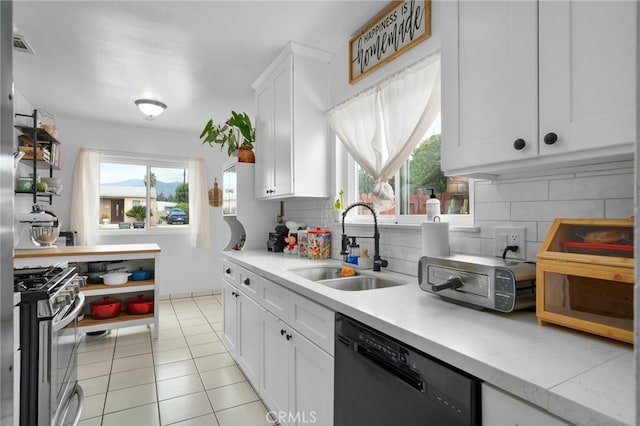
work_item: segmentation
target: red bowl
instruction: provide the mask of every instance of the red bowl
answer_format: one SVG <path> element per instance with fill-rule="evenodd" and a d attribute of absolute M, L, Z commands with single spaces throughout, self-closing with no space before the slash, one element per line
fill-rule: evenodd
<path fill-rule="evenodd" d="M 152 299 L 140 295 L 135 298 L 131 298 L 126 300 L 126 309 L 129 314 L 134 315 L 140 315 L 145 314 L 152 313 L 154 308 L 154 303 Z"/>
<path fill-rule="evenodd" d="M 109 297 L 105 297 L 101 300 L 97 301 L 90 304 L 91 314 L 94 319 L 107 319 L 115 317 L 120 313 L 121 307 L 121 301 L 117 299 Z"/>

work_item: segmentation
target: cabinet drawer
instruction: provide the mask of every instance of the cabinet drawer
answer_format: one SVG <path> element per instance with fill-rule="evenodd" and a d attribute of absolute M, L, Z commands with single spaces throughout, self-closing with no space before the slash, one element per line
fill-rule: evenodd
<path fill-rule="evenodd" d="M 238 281 L 236 287 L 257 302 L 260 303 L 260 296 L 262 293 L 263 282 L 266 280 L 256 274 L 246 270 L 247 269 L 239 268 Z"/>
<path fill-rule="evenodd" d="M 265 279 L 262 283 L 260 302 L 262 306 L 280 318 L 284 319 L 288 318 L 289 290 L 277 284 Z"/>
<path fill-rule="evenodd" d="M 307 338 L 333 356 L 334 354 L 334 323 L 335 317 L 334 312 L 310 300 L 291 292 L 289 295 L 289 304 L 288 323 Z"/>
<path fill-rule="evenodd" d="M 233 285 L 237 285 L 238 281 L 239 271 L 239 267 L 233 263 L 230 262 L 223 259 L 222 264 L 222 271 L 224 280 Z"/>

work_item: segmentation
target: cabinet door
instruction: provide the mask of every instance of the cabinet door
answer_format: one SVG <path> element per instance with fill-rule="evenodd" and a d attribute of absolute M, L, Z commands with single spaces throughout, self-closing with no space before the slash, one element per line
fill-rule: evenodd
<path fill-rule="evenodd" d="M 482 382 L 482 424 L 491 425 L 511 425 L 534 426 L 538 425 L 555 426 L 567 425 L 569 424 L 553 416 L 549 413 L 531 405 L 492 386 Z"/>
<path fill-rule="evenodd" d="M 238 330 L 237 361 L 250 382 L 257 388 L 259 388 L 259 369 L 260 361 L 259 357 L 260 353 L 260 330 L 261 314 L 262 308 L 245 294 L 241 293 L 237 299 L 238 319 L 239 326 Z"/>
<path fill-rule="evenodd" d="M 223 279 L 222 281 L 223 303 L 224 318 L 223 325 L 223 342 L 227 349 L 235 360 L 237 353 L 238 326 L 237 311 L 237 298 L 238 290 Z"/>
<path fill-rule="evenodd" d="M 274 97 L 274 160 L 273 173 L 274 177 L 273 188 L 274 192 L 272 195 L 279 197 L 293 193 L 292 181 L 293 179 L 292 156 L 292 128 L 293 124 L 292 73 L 292 63 L 293 59 L 292 55 L 288 55 L 276 69 L 273 75 Z"/>
<path fill-rule="evenodd" d="M 273 186 L 273 166 L 275 162 L 274 135 L 274 95 L 272 82 L 267 82 L 263 87 L 256 89 L 256 143 L 254 148 L 256 157 L 255 164 L 255 196 L 259 199 L 265 198 L 269 196 Z"/>
<path fill-rule="evenodd" d="M 287 327 L 275 316 L 269 312 L 263 310 L 261 313 L 261 326 L 260 335 L 261 343 L 260 358 L 261 362 L 260 369 L 260 396 L 265 402 L 269 410 L 278 413 L 286 413 L 288 410 L 288 355 L 289 346 L 286 342 Z"/>
<path fill-rule="evenodd" d="M 292 424 L 307 424 L 312 423 L 324 425 L 333 424 L 334 362 L 333 358 L 299 333 L 293 332 L 292 337 L 289 342 L 291 347 L 289 385 L 289 412 L 293 414 Z"/>
<path fill-rule="evenodd" d="M 605 147 L 609 148 L 626 145 L 626 151 L 631 153 L 636 136 L 635 131 L 636 109 L 635 99 L 636 75 L 635 53 L 637 41 L 636 16 L 637 2 L 631 1 L 540 1 L 540 155 L 553 155 Z M 558 141 L 551 145 L 543 144 L 543 138 L 549 133 L 557 133 Z"/>
<path fill-rule="evenodd" d="M 464 171 L 464 168 L 536 157 L 537 153 L 537 1 L 464 1 L 443 3 L 442 55 L 442 168 L 446 171 Z M 521 138 L 525 144 L 520 150 L 514 148 L 514 142 Z"/>

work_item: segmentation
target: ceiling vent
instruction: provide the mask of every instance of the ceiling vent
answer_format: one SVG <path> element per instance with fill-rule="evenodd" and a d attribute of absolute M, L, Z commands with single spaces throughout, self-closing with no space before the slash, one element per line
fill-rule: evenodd
<path fill-rule="evenodd" d="M 13 46 L 14 50 L 25 53 L 34 54 L 35 54 L 35 52 L 31 46 L 22 35 L 14 33 L 13 36 Z"/>

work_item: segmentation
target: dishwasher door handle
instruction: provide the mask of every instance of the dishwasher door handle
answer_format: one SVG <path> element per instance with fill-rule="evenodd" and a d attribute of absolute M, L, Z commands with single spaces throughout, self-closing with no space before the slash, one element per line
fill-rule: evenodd
<path fill-rule="evenodd" d="M 419 374 L 408 372 L 394 365 L 383 357 L 377 354 L 375 350 L 371 350 L 361 345 L 356 345 L 357 347 L 354 351 L 373 363 L 378 367 L 398 378 L 413 388 L 424 393 L 425 389 L 424 382 Z"/>

